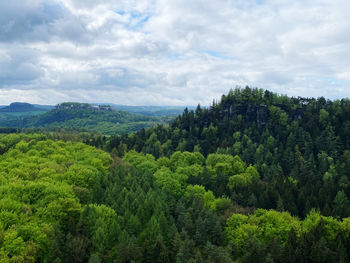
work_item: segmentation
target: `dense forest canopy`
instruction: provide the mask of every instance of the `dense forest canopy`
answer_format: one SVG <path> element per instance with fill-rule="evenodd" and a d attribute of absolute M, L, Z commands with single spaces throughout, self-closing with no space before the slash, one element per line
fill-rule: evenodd
<path fill-rule="evenodd" d="M 350 262 L 350 184 L 349 180 L 350 170 L 350 101 L 346 99 L 334 101 L 320 99 L 291 98 L 266 91 L 248 88 L 231 91 L 208 108 L 187 109 L 168 126 L 161 125 L 134 133 L 106 138 L 95 134 L 61 132 L 0 134 L 0 262 L 238 262 Z"/>
<path fill-rule="evenodd" d="M 108 148 L 122 155 L 123 151 L 133 149 L 140 152 L 149 153 L 157 157 L 170 155 L 176 151 L 199 151 L 205 156 L 211 153 L 220 153 L 240 156 L 244 162 L 255 165 L 265 183 L 260 185 L 256 192 L 236 192 L 227 191 L 225 194 L 244 206 L 248 205 L 248 199 L 257 201 L 252 205 L 269 209 L 280 209 L 288 211 L 295 215 L 303 217 L 313 208 L 317 208 L 325 215 L 344 217 L 349 216 L 350 211 L 347 207 L 350 188 L 349 176 L 350 172 L 350 99 L 332 101 L 324 99 L 291 98 L 259 89 L 248 88 L 231 90 L 228 95 L 223 95 L 220 102 L 214 102 L 212 106 L 208 108 L 197 107 L 195 111 L 186 111 L 174 121 L 170 127 L 160 126 L 129 135 L 114 137 L 109 141 Z M 227 175 L 223 180 L 228 180 Z"/>
<path fill-rule="evenodd" d="M 50 140 L 45 135 L 39 134 L 27 135 L 19 134 L 0 136 L 0 147 L 7 150 L 0 157 L 0 176 L 1 180 L 0 193 L 0 229 L 1 243 L 0 258 L 1 262 L 53 262 L 59 252 L 54 251 L 59 244 L 66 241 L 57 233 L 67 234 L 70 229 L 75 228 L 84 204 L 90 203 L 93 199 L 93 189 L 101 176 L 106 173 L 112 161 L 111 157 L 106 153 L 85 144 Z M 96 209 L 100 209 L 97 205 Z"/>

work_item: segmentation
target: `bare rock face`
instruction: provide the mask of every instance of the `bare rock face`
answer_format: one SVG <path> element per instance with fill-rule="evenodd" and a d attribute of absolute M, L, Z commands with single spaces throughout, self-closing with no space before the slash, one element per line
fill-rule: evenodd
<path fill-rule="evenodd" d="M 67 102 L 62 103 L 58 104 L 55 107 L 56 110 L 85 110 L 104 111 L 113 111 L 112 107 L 109 105 L 93 105 L 86 103 Z"/>
<path fill-rule="evenodd" d="M 261 126 L 265 126 L 268 122 L 270 114 L 268 107 L 264 105 L 248 104 L 237 103 L 233 103 L 231 104 L 227 104 L 223 106 L 225 107 L 221 110 L 220 115 L 221 118 L 227 121 L 235 116 L 240 115 L 244 117 L 247 123 L 251 123 L 255 122 L 259 125 Z"/>
<path fill-rule="evenodd" d="M 263 105 L 259 105 L 261 106 L 257 106 L 257 110 L 256 114 L 257 118 L 257 123 L 262 126 L 265 126 L 268 122 L 270 113 L 268 107 Z"/>
<path fill-rule="evenodd" d="M 299 108 L 295 109 L 295 111 L 293 115 L 293 120 L 295 119 L 299 119 L 299 120 L 303 118 L 304 116 L 304 109 L 302 108 Z"/>
<path fill-rule="evenodd" d="M 269 119 L 269 110 L 267 106 L 263 105 L 249 105 L 246 112 L 246 121 L 249 122 L 255 122 L 259 125 L 264 126 L 266 125 Z"/>

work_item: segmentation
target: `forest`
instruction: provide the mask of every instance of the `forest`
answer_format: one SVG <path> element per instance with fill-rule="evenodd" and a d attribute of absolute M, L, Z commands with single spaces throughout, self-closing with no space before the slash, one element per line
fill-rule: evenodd
<path fill-rule="evenodd" d="M 1 129 L 0 144 L 0 262 L 211 262 L 350 262 L 350 99 L 330 101 L 323 98 L 294 98 L 264 90 L 247 88 L 231 90 L 208 108 L 199 106 L 194 110 L 186 110 L 168 125 L 158 125 L 132 133 L 107 137 L 103 135 L 70 131 L 47 131 L 37 132 L 6 128 Z"/>
<path fill-rule="evenodd" d="M 88 104 L 76 103 L 74 104 L 82 106 L 72 109 L 68 107 L 66 108 L 53 109 L 49 111 L 11 112 L 0 112 L 0 127 L 6 127 L 24 129 L 31 129 L 52 130 L 63 129 L 85 131 L 92 133 L 99 133 L 105 135 L 125 134 L 135 132 L 141 129 L 154 126 L 157 124 L 167 123 L 171 118 L 164 116 L 149 116 L 131 113 L 124 111 L 104 111 L 106 110 L 99 111 L 93 110 L 92 105 Z M 72 103 L 65 103 L 69 105 Z"/>

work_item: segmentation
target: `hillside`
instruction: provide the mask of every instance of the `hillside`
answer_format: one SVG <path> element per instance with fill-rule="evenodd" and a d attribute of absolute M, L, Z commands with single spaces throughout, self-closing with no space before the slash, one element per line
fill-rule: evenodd
<path fill-rule="evenodd" d="M 17 127 L 21 126 L 21 122 L 26 118 L 42 114 L 48 111 L 53 108 L 53 106 L 32 104 L 21 102 L 14 102 L 7 106 L 1 106 L 0 109 L 0 127 L 6 127 L 10 128 Z"/>
<path fill-rule="evenodd" d="M 110 135 L 135 132 L 143 128 L 151 127 L 158 123 L 161 123 L 163 119 L 154 117 L 149 117 L 122 111 L 115 111 L 109 106 L 94 106 L 89 104 L 75 103 L 63 103 L 56 106 L 56 108 L 47 112 L 33 116 L 14 118 L 0 121 L 0 126 L 19 128 L 39 128 L 48 129 L 61 128 L 77 130 L 82 130 Z"/>
<path fill-rule="evenodd" d="M 270 209 L 281 209 L 289 211 L 293 214 L 303 217 L 313 208 L 317 208 L 326 215 L 349 216 L 350 210 L 340 205 L 338 198 L 343 198 L 342 202 L 348 203 L 350 194 L 350 184 L 348 175 L 350 174 L 350 153 L 349 149 L 350 141 L 350 99 L 331 101 L 321 98 L 317 99 L 307 98 L 292 98 L 257 89 L 246 88 L 242 89 L 237 89 L 222 97 L 221 101 L 216 103 L 207 109 L 199 107 L 194 111 L 185 110 L 169 127 L 161 126 L 137 133 L 133 136 L 115 137 L 110 139 L 109 149 L 116 149 L 121 155 L 123 149 L 132 149 L 152 154 L 157 157 L 170 155 L 177 150 L 184 151 L 199 151 L 205 156 L 214 152 L 234 155 L 238 155 L 249 164 L 254 164 L 267 184 L 263 184 L 253 192 L 232 193 L 228 188 L 223 193 L 244 206 L 252 205 Z M 229 179 L 224 177 L 224 183 Z"/>
<path fill-rule="evenodd" d="M 349 138 L 343 126 L 348 122 L 350 106 L 349 100 L 329 101 L 322 98 L 316 99 L 290 98 L 261 90 L 247 88 L 231 91 L 208 109 L 199 107 L 194 111 L 185 110 L 171 125 L 160 125 L 129 134 L 105 138 L 98 134 L 59 132 L 0 135 L 0 255 L 1 262 L 168 262 L 221 263 L 242 262 L 281 263 L 312 262 L 350 262 L 350 210 L 349 195 L 350 153 L 347 145 Z M 90 105 L 64 104 L 62 108 L 48 112 L 38 125 L 63 124 L 70 121 L 111 118 L 110 114 L 134 121 L 137 115 L 101 109 L 88 109 Z M 85 144 L 97 146 L 100 150 Z"/>
<path fill-rule="evenodd" d="M 38 111 L 42 111 L 46 110 L 42 107 L 38 107 L 34 105 L 28 103 L 20 102 L 13 102 L 15 103 L 11 103 L 9 106 L 5 106 L 1 108 L 0 107 L 0 112 L 26 112 Z"/>

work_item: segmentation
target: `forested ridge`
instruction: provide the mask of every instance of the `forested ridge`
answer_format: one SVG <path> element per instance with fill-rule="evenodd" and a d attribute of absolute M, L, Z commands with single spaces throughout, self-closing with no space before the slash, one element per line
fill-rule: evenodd
<path fill-rule="evenodd" d="M 286 210 L 295 215 L 303 217 L 313 208 L 319 209 L 323 214 L 344 217 L 349 216 L 348 197 L 350 193 L 349 183 L 350 165 L 350 99 L 332 101 L 324 99 L 291 98 L 259 89 L 252 89 L 248 88 L 231 90 L 228 95 L 223 95 L 221 101 L 213 104 L 210 108 L 201 108 L 199 105 L 195 111 L 186 111 L 174 121 L 170 127 L 160 126 L 150 129 L 141 131 L 135 134 L 115 137 L 110 140 L 109 149 L 115 149 L 120 155 L 125 150 L 133 149 L 156 156 L 168 156 L 175 151 L 200 151 L 205 157 L 210 153 L 221 153 L 240 156 L 246 163 L 256 166 L 265 184 L 255 193 L 250 192 L 240 193 L 224 192 L 244 206 L 248 205 L 248 200 L 258 200 L 252 205 L 260 207 Z"/>
<path fill-rule="evenodd" d="M 123 111 L 103 111 L 93 110 L 91 105 L 87 104 L 75 103 L 78 105 L 84 105 L 86 108 L 76 108 L 72 109 L 68 108 L 57 109 L 53 109 L 47 112 L 33 116 L 17 116 L 9 115 L 1 116 L 0 121 L 0 127 L 23 128 L 55 129 L 60 128 L 98 133 L 105 135 L 111 135 L 135 132 L 143 128 L 151 127 L 157 124 L 164 122 L 167 118 L 146 116 L 138 114 L 134 114 Z"/>
<path fill-rule="evenodd" d="M 266 91 L 248 88 L 231 91 L 208 108 L 197 107 L 194 111 L 186 110 L 168 126 L 161 125 L 131 134 L 107 138 L 98 135 L 61 133 L 21 133 L 0 135 L 0 262 L 298 262 L 350 262 L 350 210 L 349 197 L 350 153 L 349 149 L 350 99 L 332 101 L 324 99 L 291 98 Z"/>

